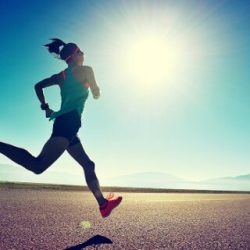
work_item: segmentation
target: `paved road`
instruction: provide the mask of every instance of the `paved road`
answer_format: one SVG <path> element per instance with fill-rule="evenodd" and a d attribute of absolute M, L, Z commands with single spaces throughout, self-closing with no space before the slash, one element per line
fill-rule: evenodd
<path fill-rule="evenodd" d="M 149 194 L 123 193 L 124 200 L 120 207 L 115 210 L 111 217 L 103 220 L 100 216 L 95 201 L 89 192 L 68 191 L 9 189 L 0 189 L 0 250 L 18 249 L 55 250 L 68 249 L 72 250 L 81 249 L 126 249 L 131 250 L 146 249 L 150 250 L 161 249 L 197 249 L 201 250 L 224 249 L 250 249 L 250 194 Z M 87 245 L 103 241 L 103 236 L 112 243 L 88 246 Z"/>

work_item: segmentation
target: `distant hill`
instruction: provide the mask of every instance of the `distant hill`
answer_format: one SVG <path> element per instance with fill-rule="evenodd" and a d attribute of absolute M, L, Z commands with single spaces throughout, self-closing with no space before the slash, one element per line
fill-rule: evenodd
<path fill-rule="evenodd" d="M 206 182 L 215 181 L 250 181 L 250 174 L 246 175 L 234 176 L 230 176 L 218 178 L 209 179 L 205 180 Z"/>
<path fill-rule="evenodd" d="M 141 173 L 136 173 L 127 175 L 123 175 L 107 179 L 104 179 L 104 181 L 105 185 L 112 186 L 119 186 L 126 187 L 124 186 L 135 187 L 143 187 L 164 188 L 180 188 L 179 186 L 186 181 L 182 179 L 175 176 L 160 172 L 143 172 Z"/>
<path fill-rule="evenodd" d="M 234 180 L 239 180 L 246 181 L 250 181 L 250 174 L 246 175 L 242 175 L 234 177 L 227 177 L 223 179 Z"/>
<path fill-rule="evenodd" d="M 230 190 L 239 191 L 237 190 L 246 191 L 250 191 L 250 174 L 246 175 L 242 175 L 233 177 L 227 177 L 211 179 L 200 182 L 197 182 L 196 185 L 204 187 L 206 189 L 212 190 L 210 189 L 217 190 Z"/>
<path fill-rule="evenodd" d="M 110 178 L 100 178 L 100 182 L 102 186 L 132 187 L 137 188 L 149 188 L 172 189 L 191 189 L 200 190 L 245 191 L 250 191 L 250 174 L 231 177 L 216 178 L 203 181 L 190 181 L 162 172 L 141 172 L 132 174 L 118 176 Z M 26 182 L 41 183 L 68 184 L 66 185 L 85 185 L 82 173 L 77 172 L 77 169 L 69 173 L 60 168 L 60 172 L 55 171 L 55 169 L 47 171 L 43 174 L 38 176 L 23 169 L 13 165 L 0 164 L 0 181 Z M 11 172 L 8 170 L 12 168 Z"/>
<path fill-rule="evenodd" d="M 143 173 L 138 173 L 127 175 L 119 176 L 108 179 L 105 180 L 105 185 L 111 186 L 116 185 L 120 186 L 139 187 L 163 188 L 178 189 L 186 189 L 209 190 L 221 190 L 244 191 L 250 191 L 250 175 L 244 175 L 233 177 L 228 177 L 212 179 L 207 180 L 203 181 L 190 181 L 179 178 L 175 176 L 160 172 L 145 172 Z"/>

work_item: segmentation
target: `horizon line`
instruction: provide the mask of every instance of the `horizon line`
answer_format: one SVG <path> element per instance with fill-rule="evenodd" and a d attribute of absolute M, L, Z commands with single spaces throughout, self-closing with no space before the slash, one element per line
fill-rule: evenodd
<path fill-rule="evenodd" d="M 209 194 L 216 193 L 223 194 L 223 193 L 227 194 L 231 194 L 235 193 L 240 194 L 250 194 L 250 191 L 218 190 L 210 190 L 188 189 L 155 188 L 135 187 L 129 187 L 109 186 L 103 186 L 101 191 L 108 192 L 120 192 L 143 193 L 205 193 L 211 193 Z M 90 191 L 87 185 L 76 185 L 62 184 L 44 183 L 22 182 L 0 181 L 0 189 L 8 188 L 13 189 L 19 189 L 17 188 L 24 189 L 46 190 L 63 191 Z"/>

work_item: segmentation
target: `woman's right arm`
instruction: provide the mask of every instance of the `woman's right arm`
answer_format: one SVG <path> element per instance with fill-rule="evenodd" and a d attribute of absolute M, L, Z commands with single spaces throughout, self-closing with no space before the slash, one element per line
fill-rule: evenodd
<path fill-rule="evenodd" d="M 54 74 L 56 75 L 53 75 L 49 78 L 47 78 L 39 82 L 34 86 L 36 94 L 41 104 L 41 105 L 45 105 L 46 103 L 43 91 L 43 87 L 44 88 L 54 85 L 60 85 L 60 83 L 59 74 Z"/>
<path fill-rule="evenodd" d="M 61 77 L 62 78 L 60 73 L 58 74 L 53 75 L 49 78 L 47 78 L 39 82 L 34 86 L 36 94 L 41 104 L 41 108 L 43 105 L 45 109 L 47 119 L 53 112 L 54 111 L 50 109 L 48 104 L 46 103 L 45 98 L 43 91 L 43 87 L 44 88 L 54 85 L 59 85 L 59 87 L 62 81 Z"/>

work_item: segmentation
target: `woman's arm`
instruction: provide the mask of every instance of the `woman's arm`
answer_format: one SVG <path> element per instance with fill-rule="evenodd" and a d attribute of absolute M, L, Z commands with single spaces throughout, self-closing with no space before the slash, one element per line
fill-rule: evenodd
<path fill-rule="evenodd" d="M 100 90 L 98 86 L 97 85 L 94 74 L 93 69 L 90 67 L 86 67 L 86 78 L 87 82 L 89 85 L 94 99 L 98 99 L 100 96 Z"/>
<path fill-rule="evenodd" d="M 94 73 L 92 68 L 88 66 L 81 66 L 77 68 L 74 73 L 75 77 L 80 81 L 87 87 L 90 87 L 93 97 L 93 98 L 98 99 L 100 96 L 100 90 L 98 86 L 97 85 L 95 78 Z"/>
<path fill-rule="evenodd" d="M 43 91 L 43 87 L 44 88 L 54 85 L 60 85 L 60 83 L 59 74 L 55 74 L 49 78 L 47 78 L 39 82 L 34 86 L 36 94 L 38 98 L 41 103 L 41 105 L 45 105 L 46 104 L 44 95 Z"/>
<path fill-rule="evenodd" d="M 50 109 L 48 104 L 46 103 L 43 91 L 43 87 L 44 88 L 54 85 L 60 85 L 62 81 L 61 77 L 62 78 L 60 73 L 58 74 L 56 74 L 37 83 L 34 88 L 37 96 L 41 104 L 41 108 L 46 111 L 46 115 L 47 119 L 53 112 L 54 111 Z"/>

